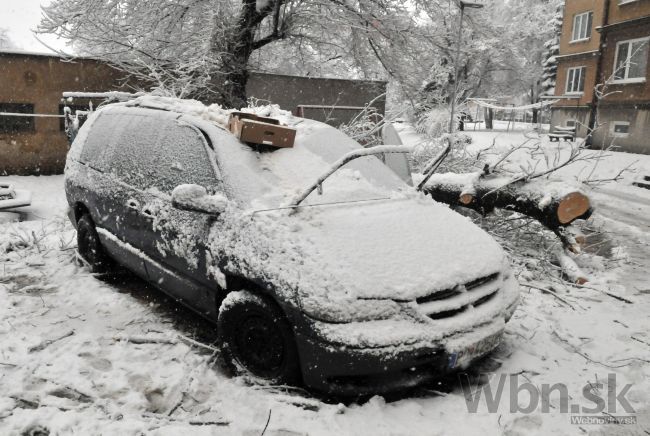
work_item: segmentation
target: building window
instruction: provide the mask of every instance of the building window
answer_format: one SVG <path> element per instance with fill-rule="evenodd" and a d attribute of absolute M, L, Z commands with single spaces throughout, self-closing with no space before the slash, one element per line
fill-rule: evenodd
<path fill-rule="evenodd" d="M 573 119 L 567 119 L 565 123 L 566 127 L 576 127 L 577 121 Z"/>
<path fill-rule="evenodd" d="M 588 40 L 591 36 L 592 29 L 593 13 L 591 12 L 585 12 L 574 16 L 573 29 L 572 38 L 572 42 Z"/>
<path fill-rule="evenodd" d="M 623 138 L 629 136 L 630 128 L 630 123 L 622 121 L 616 121 L 611 124 L 610 128 L 610 132 L 613 137 L 618 137 Z"/>
<path fill-rule="evenodd" d="M 1 133 L 32 132 L 34 131 L 35 119 L 33 116 L 9 115 L 1 115 L 2 113 L 13 114 L 34 114 L 34 105 L 26 103 L 0 103 L 0 134 Z"/>
<path fill-rule="evenodd" d="M 574 67 L 567 70 L 566 94 L 582 94 L 584 91 L 584 87 L 586 67 Z"/>
<path fill-rule="evenodd" d="M 614 82 L 624 83 L 645 82 L 648 58 L 648 43 L 650 37 L 646 37 L 632 40 L 622 41 L 617 44 L 615 67 L 614 78 Z"/>

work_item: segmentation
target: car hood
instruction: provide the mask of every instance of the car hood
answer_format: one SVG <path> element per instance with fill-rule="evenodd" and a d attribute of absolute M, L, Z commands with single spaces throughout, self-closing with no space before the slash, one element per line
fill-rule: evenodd
<path fill-rule="evenodd" d="M 503 264 L 503 251 L 494 239 L 466 218 L 454 212 L 447 207 L 429 200 L 410 199 L 406 200 L 370 203 L 353 207 L 334 207 L 310 211 L 301 233 L 315 249 L 312 255 L 348 290 L 358 298 L 369 299 L 391 299 L 401 301 L 411 300 L 499 271 Z"/>
<path fill-rule="evenodd" d="M 494 239 L 466 218 L 425 196 L 404 199 L 306 208 L 289 215 L 284 212 L 259 213 L 236 219 L 225 214 L 221 223 L 214 227 L 211 236 L 211 250 L 216 274 L 230 273 L 244 276 L 266 285 L 302 306 L 327 308 L 360 300 L 383 300 L 408 301 L 498 272 L 503 268 L 504 253 Z"/>

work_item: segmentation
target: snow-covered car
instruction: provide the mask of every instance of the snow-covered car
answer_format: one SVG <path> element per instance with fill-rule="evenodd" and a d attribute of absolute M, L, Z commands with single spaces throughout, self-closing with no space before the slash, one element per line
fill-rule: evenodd
<path fill-rule="evenodd" d="M 91 115 L 76 137 L 66 160 L 65 183 L 71 219 L 77 228 L 79 253 L 93 271 L 101 271 L 118 262 L 215 323 L 225 359 L 234 370 L 278 383 L 301 384 L 316 390 L 348 394 L 389 391 L 413 385 L 463 367 L 492 350 L 500 341 L 506 324 L 517 306 L 519 290 L 502 249 L 491 237 L 467 219 L 411 188 L 376 157 L 338 130 L 318 122 L 294 117 L 273 107 L 258 109 L 261 115 L 271 115 L 298 129 L 294 147 L 274 150 L 241 143 L 224 128 L 227 111 L 195 102 L 145 96 L 129 102 L 107 105 Z M 391 146 L 373 150 L 391 152 Z"/>

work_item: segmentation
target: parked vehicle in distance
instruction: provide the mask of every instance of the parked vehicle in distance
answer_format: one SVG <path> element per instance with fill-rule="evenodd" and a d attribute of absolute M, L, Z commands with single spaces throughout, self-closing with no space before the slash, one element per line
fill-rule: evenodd
<path fill-rule="evenodd" d="M 78 134 L 67 157 L 65 184 L 71 219 L 78 229 L 78 251 L 93 271 L 103 271 L 119 263 L 216 324 L 225 360 L 236 370 L 276 383 L 303 384 L 311 389 L 342 394 L 379 393 L 412 386 L 467 365 L 492 350 L 501 339 L 504 326 L 517 306 L 519 290 L 502 250 L 492 238 L 464 217 L 416 192 L 376 158 L 371 149 L 344 165 L 340 159 L 359 149 L 358 144 L 334 128 L 315 121 L 295 118 L 276 110 L 283 123 L 299 128 L 293 149 L 262 150 L 242 143 L 213 120 L 225 120 L 227 114 L 195 102 L 147 96 L 129 102 L 106 105 L 91 115 Z"/>

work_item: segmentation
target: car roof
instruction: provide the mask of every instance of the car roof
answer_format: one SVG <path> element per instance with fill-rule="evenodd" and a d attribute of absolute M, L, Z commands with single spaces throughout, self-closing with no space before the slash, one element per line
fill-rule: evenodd
<path fill-rule="evenodd" d="M 239 199 L 248 204 L 264 198 L 271 201 L 257 202 L 259 207 L 279 206 L 295 194 L 296 190 L 304 189 L 342 156 L 362 146 L 336 128 L 317 121 L 296 117 L 276 106 L 267 106 L 244 109 L 262 116 L 271 116 L 278 119 L 281 123 L 297 129 L 295 147 L 267 152 L 261 152 L 240 141 L 226 129 L 231 111 L 215 104 L 207 106 L 195 100 L 186 100 L 153 96 L 146 96 L 122 103 L 116 103 L 104 106 L 101 111 L 130 114 L 142 113 L 162 119 L 175 119 L 195 126 L 209 137 L 221 175 L 226 183 L 229 197 Z M 378 160 L 373 157 L 352 162 L 346 166 L 347 171 L 356 172 L 352 179 L 366 178 L 385 188 L 398 189 L 406 186 L 395 174 Z"/>

